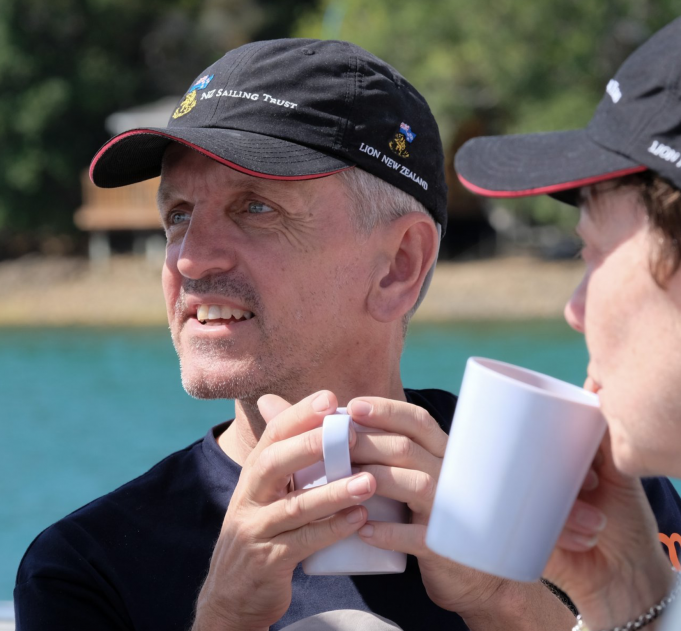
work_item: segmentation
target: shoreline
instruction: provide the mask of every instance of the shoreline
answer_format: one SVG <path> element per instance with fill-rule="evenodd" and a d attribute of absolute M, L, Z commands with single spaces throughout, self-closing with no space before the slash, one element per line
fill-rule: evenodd
<path fill-rule="evenodd" d="M 26 257 L 0 263 L 0 326 L 168 326 L 160 280 L 161 262 L 151 263 L 141 256 L 113 256 L 106 264 L 94 265 L 85 259 L 75 258 Z M 438 264 L 427 296 L 414 317 L 414 322 L 440 322 L 482 320 L 518 320 L 560 318 L 565 303 L 581 279 L 584 264 L 577 260 L 559 261 L 544 261 L 527 256 L 516 256 L 466 262 L 443 262 Z"/>

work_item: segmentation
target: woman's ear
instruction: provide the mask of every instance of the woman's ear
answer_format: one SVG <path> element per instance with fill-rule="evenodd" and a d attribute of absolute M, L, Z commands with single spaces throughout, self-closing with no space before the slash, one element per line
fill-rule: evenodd
<path fill-rule="evenodd" d="M 385 251 L 387 255 L 381 268 L 375 278 L 368 297 L 368 309 L 372 316 L 380 322 L 388 322 L 400 319 L 412 308 L 418 299 L 424 281 L 437 256 L 439 242 L 438 231 L 431 217 L 424 213 L 414 212 L 394 220 L 385 226 L 384 243 Z"/>

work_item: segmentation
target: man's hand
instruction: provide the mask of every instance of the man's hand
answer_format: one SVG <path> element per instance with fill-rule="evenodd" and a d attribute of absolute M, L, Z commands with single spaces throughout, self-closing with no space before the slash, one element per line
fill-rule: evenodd
<path fill-rule="evenodd" d="M 352 463 L 361 465 L 361 470 L 372 474 L 377 484 L 376 494 L 406 503 L 412 514 L 411 524 L 400 524 L 372 521 L 362 527 L 358 532 L 364 541 L 379 548 L 402 551 L 417 557 L 424 585 L 431 599 L 442 608 L 459 613 L 472 629 L 570 629 L 575 620 L 567 608 L 541 584 L 525 584 L 509 581 L 465 567 L 435 554 L 425 544 L 425 536 L 448 436 L 424 409 L 408 403 L 373 397 L 362 397 L 348 403 L 349 413 L 357 423 L 387 432 L 387 434 L 358 434 L 356 443 L 351 452 Z"/>
<path fill-rule="evenodd" d="M 357 505 L 371 497 L 377 485 L 372 476 L 364 473 L 308 490 L 290 491 L 289 484 L 293 473 L 322 459 L 322 424 L 324 416 L 336 411 L 337 401 L 332 393 L 323 390 L 292 406 L 273 394 L 262 397 L 258 403 L 262 416 L 268 424 L 260 440 L 245 462 L 240 478 L 229 505 L 211 561 L 209 572 L 198 599 L 194 631 L 258 630 L 267 628 L 283 616 L 290 604 L 292 573 L 297 564 L 312 553 L 350 535 L 363 525 L 367 516 L 366 509 Z"/>

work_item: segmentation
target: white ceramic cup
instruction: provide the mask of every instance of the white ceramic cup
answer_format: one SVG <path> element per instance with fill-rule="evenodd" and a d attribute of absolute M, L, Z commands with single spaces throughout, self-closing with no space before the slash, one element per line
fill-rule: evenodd
<path fill-rule="evenodd" d="M 402 573 L 406 567 L 406 554 L 377 548 L 362 541 L 357 534 L 353 535 L 315 553 L 303 561 L 302 566 L 305 573 L 309 575 L 350 575 Z M 380 433 L 381 431 L 353 423 L 345 408 L 339 408 L 335 414 L 326 416 L 323 423 L 323 461 L 294 473 L 295 489 L 307 489 L 341 479 L 352 475 L 349 446 L 349 432 L 351 423 L 357 432 Z M 362 504 L 367 508 L 369 520 L 407 523 L 408 510 L 405 504 L 380 496 L 374 496 Z"/>
<path fill-rule="evenodd" d="M 533 581 L 540 578 L 576 498 L 606 429 L 597 395 L 551 377 L 498 361 L 474 357 L 468 360 L 437 488 L 425 543 L 436 553 L 479 570 L 514 580 Z"/>

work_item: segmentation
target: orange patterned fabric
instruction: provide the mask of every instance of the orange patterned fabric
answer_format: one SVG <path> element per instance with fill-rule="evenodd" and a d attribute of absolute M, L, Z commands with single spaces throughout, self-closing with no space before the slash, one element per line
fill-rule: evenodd
<path fill-rule="evenodd" d="M 677 543 L 681 548 L 681 535 L 677 533 L 672 533 L 669 537 L 663 533 L 659 533 L 659 539 L 667 548 L 671 563 L 677 571 L 681 571 L 681 563 L 678 556 L 676 545 Z"/>

